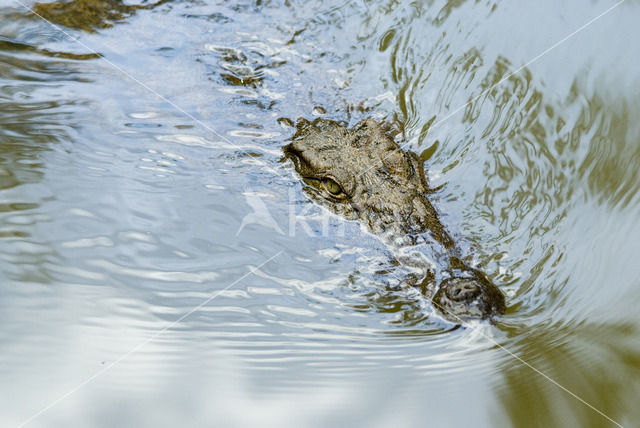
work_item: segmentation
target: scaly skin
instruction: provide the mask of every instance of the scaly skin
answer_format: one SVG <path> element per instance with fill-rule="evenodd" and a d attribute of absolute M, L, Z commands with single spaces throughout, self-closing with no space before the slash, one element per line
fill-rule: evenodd
<path fill-rule="evenodd" d="M 505 313 L 505 299 L 501 291 L 487 279 L 483 273 L 467 266 L 455 256 L 455 244 L 439 220 L 437 213 L 426 196 L 429 192 L 421 162 L 414 153 L 404 151 L 375 121 L 365 120 L 349 129 L 334 121 L 317 119 L 312 122 L 300 118 L 292 142 L 283 148 L 286 157 L 292 160 L 296 170 L 306 185 L 304 189 L 312 199 L 345 218 L 363 222 L 373 232 L 391 241 L 411 244 L 419 242 L 427 233 L 450 254 L 447 279 L 443 280 L 432 299 L 434 306 L 448 318 L 457 321 L 473 318 L 488 318 Z"/>

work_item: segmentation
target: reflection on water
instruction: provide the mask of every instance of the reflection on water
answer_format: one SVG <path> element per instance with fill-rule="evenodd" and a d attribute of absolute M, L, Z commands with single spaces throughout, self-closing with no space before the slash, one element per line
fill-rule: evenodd
<path fill-rule="evenodd" d="M 46 49 L 40 49 L 35 46 L 18 42 L 14 40 L 0 38 L 0 49 L 3 51 L 17 51 L 35 53 L 46 56 L 76 60 L 95 59 L 100 57 L 99 54 L 92 53 L 88 54 L 78 54 L 63 52 L 50 51 Z M 11 63 L 11 57 L 5 57 L 4 59 L 7 63 Z M 23 61 L 22 68 L 25 65 Z"/>
<path fill-rule="evenodd" d="M 141 4 L 127 4 L 119 0 L 73 0 L 66 2 L 36 3 L 31 9 L 34 15 L 34 19 L 43 18 L 52 23 L 75 29 L 94 32 L 98 29 L 103 29 L 110 28 L 114 23 L 121 22 L 139 10 L 144 9 L 151 9 L 171 0 L 164 0 L 151 4 L 139 5 Z"/>
<path fill-rule="evenodd" d="M 613 423 L 603 416 L 596 418 L 594 410 L 586 405 L 577 405 L 579 398 L 593 405 L 607 416 L 624 415 L 638 393 L 638 384 L 620 372 L 612 370 L 612 366 L 625 366 L 630 373 L 637 373 L 640 368 L 640 356 L 637 351 L 638 328 L 622 324 L 587 324 L 566 329 L 540 331 L 529 335 L 526 340 L 516 340 L 513 345 L 518 351 L 518 356 L 526 361 L 536 361 L 538 368 L 569 391 L 578 392 L 578 398 L 554 385 L 542 376 L 533 373 L 532 369 L 521 364 L 510 365 L 504 372 L 506 384 L 497 390 L 504 403 L 504 407 L 512 425 L 549 426 L 561 421 L 572 426 L 604 426 Z M 616 421 L 632 427 L 632 420 L 626 421 L 618 417 Z M 527 406 L 521 404 L 521 397 L 527 397 Z M 548 346 L 552 338 L 554 346 Z M 567 341 L 566 335 L 570 335 L 571 339 Z"/>
<path fill-rule="evenodd" d="M 611 6 L 607 2 L 517 5 L 501 2 L 191 2 L 125 3 L 114 0 L 30 3 L 36 12 L 73 33 L 83 47 L 18 5 L 0 8 L 0 273 L 2 426 L 16 426 L 96 373 L 100 375 L 32 420 L 25 426 L 313 425 L 434 426 L 615 426 L 612 422 L 517 359 L 522 359 L 616 422 L 631 427 L 640 415 L 636 407 L 640 362 L 637 243 L 639 138 L 637 70 L 637 5 L 624 3 L 517 74 L 515 70 Z M 483 322 L 463 329 L 439 319 L 427 301 L 404 285 L 415 274 L 409 264 L 396 262 L 398 254 L 351 222 L 329 216 L 305 197 L 289 164 L 279 162 L 292 118 L 320 116 L 354 123 L 364 117 L 398 121 L 409 148 L 422 154 L 442 220 L 463 249 L 508 295 L 509 313 L 495 326 Z M 418 264 L 427 256 L 417 248 L 407 258 Z M 127 73 L 114 70 L 103 57 Z"/>

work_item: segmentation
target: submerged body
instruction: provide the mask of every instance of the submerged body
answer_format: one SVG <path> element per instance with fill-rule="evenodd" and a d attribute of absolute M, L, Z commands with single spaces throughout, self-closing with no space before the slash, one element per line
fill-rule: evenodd
<path fill-rule="evenodd" d="M 404 151 L 375 121 L 366 120 L 349 129 L 334 121 L 317 119 L 312 122 L 302 119 L 297 122 L 297 131 L 292 138 L 292 142 L 284 147 L 285 156 L 292 160 L 296 170 L 306 185 L 304 190 L 316 201 L 332 211 L 349 219 L 361 221 L 373 232 L 390 241 L 408 244 L 415 243 L 429 235 L 449 255 L 445 278 L 431 295 L 434 306 L 447 317 L 456 321 L 468 318 L 486 318 L 505 313 L 505 296 L 483 273 L 467 266 L 456 256 L 455 244 L 439 220 L 437 213 L 426 196 L 429 192 L 424 173 L 422 163 L 414 153 Z M 424 281 L 429 282 L 430 274 Z"/>

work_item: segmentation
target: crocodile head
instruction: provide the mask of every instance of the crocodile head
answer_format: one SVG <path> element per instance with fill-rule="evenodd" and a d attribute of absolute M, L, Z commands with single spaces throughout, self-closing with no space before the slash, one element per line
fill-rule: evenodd
<path fill-rule="evenodd" d="M 285 155 L 293 161 L 295 167 L 305 184 L 304 188 L 311 198 L 336 213 L 348 219 L 359 220 L 375 233 L 392 239 L 400 237 L 412 243 L 423 233 L 430 230 L 436 240 L 450 247 L 453 243 L 438 220 L 437 213 L 425 195 L 429 192 L 421 162 L 414 153 L 404 152 L 374 120 L 364 120 L 350 130 L 334 121 L 319 119 L 310 122 L 299 118 L 296 131 L 291 143 L 284 147 Z"/>

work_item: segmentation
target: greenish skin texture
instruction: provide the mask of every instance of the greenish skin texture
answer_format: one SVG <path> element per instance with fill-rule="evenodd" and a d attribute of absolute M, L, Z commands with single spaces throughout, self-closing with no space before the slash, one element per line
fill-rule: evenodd
<path fill-rule="evenodd" d="M 348 219 L 361 221 L 374 233 L 394 242 L 402 244 L 416 244 L 428 233 L 449 255 L 448 273 L 435 292 L 428 292 L 435 307 L 448 319 L 458 322 L 468 319 L 481 319 L 492 318 L 505 312 L 505 299 L 503 293 L 481 272 L 468 266 L 457 257 L 455 243 L 446 231 L 427 196 L 431 192 L 427 184 L 422 163 L 416 154 L 403 150 L 379 124 L 372 120 L 365 120 L 349 129 L 337 122 L 321 119 L 311 122 L 299 118 L 291 143 L 283 148 L 286 158 L 290 159 L 305 185 L 304 190 L 312 199 L 335 213 Z M 427 274 L 422 284 L 423 291 L 434 287 L 424 285 L 433 282 L 433 275 Z"/>

